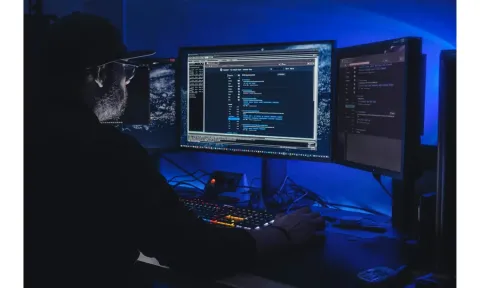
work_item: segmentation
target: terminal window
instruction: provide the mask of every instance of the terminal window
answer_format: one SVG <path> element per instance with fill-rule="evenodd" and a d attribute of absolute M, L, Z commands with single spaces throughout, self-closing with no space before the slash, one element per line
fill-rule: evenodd
<path fill-rule="evenodd" d="M 311 47 L 305 49 L 254 51 L 192 53 L 187 56 L 186 79 L 186 139 L 183 143 L 197 148 L 218 149 L 242 152 L 250 152 L 304 156 L 309 157 L 314 156 L 328 158 L 329 150 L 318 153 L 319 143 L 325 146 L 323 142 L 319 142 L 319 118 L 324 126 L 325 118 L 331 114 L 319 116 L 319 93 L 329 92 L 322 97 L 330 99 L 329 91 L 319 89 L 319 70 L 319 48 Z M 329 141 L 325 135 L 321 135 L 323 141 Z"/>
<path fill-rule="evenodd" d="M 340 64 L 338 92 L 338 120 L 338 135 L 343 159 L 347 161 L 375 167 L 400 173 L 402 167 L 403 139 L 403 107 L 405 75 L 405 45 L 392 46 L 382 54 L 369 55 L 353 58 L 340 59 Z"/>

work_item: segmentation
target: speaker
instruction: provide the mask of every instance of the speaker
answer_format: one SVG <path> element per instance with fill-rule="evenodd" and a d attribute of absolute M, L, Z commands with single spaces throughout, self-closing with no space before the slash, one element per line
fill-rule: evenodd
<path fill-rule="evenodd" d="M 456 276 L 456 50 L 443 50 L 440 56 L 440 73 L 438 138 L 437 173 L 436 220 L 437 264 L 437 272 L 453 276 Z"/>
<path fill-rule="evenodd" d="M 204 191 L 204 199 L 212 201 L 220 200 L 224 203 L 227 202 L 238 203 L 236 202 L 244 203 L 248 202 L 250 198 L 248 183 L 247 179 L 245 174 L 241 173 L 228 172 L 224 171 L 216 171 L 211 174 L 210 178 L 205 186 Z"/>

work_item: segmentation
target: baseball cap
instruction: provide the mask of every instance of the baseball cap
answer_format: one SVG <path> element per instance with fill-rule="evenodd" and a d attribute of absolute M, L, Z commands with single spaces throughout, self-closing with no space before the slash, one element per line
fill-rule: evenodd
<path fill-rule="evenodd" d="M 68 64 L 90 68 L 114 62 L 132 62 L 139 58 L 154 55 L 155 51 L 128 51 L 126 46 L 124 45 L 120 31 L 108 20 L 99 16 L 85 13 L 74 13 L 59 19 L 59 20 L 53 23 L 50 31 L 48 49 L 51 53 L 50 56 L 56 63 Z"/>

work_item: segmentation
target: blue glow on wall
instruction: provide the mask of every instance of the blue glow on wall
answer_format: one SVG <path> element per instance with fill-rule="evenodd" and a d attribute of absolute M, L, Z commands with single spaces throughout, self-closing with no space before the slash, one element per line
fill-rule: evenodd
<path fill-rule="evenodd" d="M 406 36 L 418 36 L 423 38 L 423 50 L 427 55 L 427 66 L 425 116 L 425 134 L 422 138 L 422 144 L 437 145 L 437 120 L 439 55 L 441 50 L 456 48 L 456 2 L 452 0 L 391 0 L 387 1 L 367 0 L 308 1 L 304 0 L 275 0 L 255 1 L 251 0 L 237 1 L 213 0 L 184 1 L 174 0 L 125 0 L 127 45 L 133 49 L 155 49 L 159 56 L 169 57 L 176 56 L 180 46 L 191 46 L 296 41 L 328 39 L 336 40 L 338 48 Z M 352 204 L 366 204 L 383 212 L 390 212 L 390 199 L 383 192 L 372 176 L 367 173 L 331 164 L 288 161 L 288 174 L 298 183 L 305 186 L 334 201 Z M 260 170 L 258 158 L 200 153 L 181 153 L 170 156 L 190 170 L 203 169 L 209 171 L 220 169 L 248 173 L 249 178 L 258 177 Z M 166 164 L 161 172 L 172 175 L 181 173 Z M 387 186 L 390 179 L 385 179 Z"/>

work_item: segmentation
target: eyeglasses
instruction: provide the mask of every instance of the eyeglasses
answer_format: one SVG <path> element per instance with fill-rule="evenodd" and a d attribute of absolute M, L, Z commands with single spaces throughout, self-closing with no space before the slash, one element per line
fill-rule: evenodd
<path fill-rule="evenodd" d="M 112 73 L 124 73 L 126 80 L 126 84 L 128 85 L 135 75 L 136 70 L 135 69 L 143 65 L 140 65 L 132 63 L 128 63 L 128 61 L 122 61 L 115 61 L 104 64 L 99 66 L 87 68 L 87 70 L 93 70 L 97 73 L 101 73 L 100 72 L 101 69 L 105 68 L 109 71 L 116 71 Z"/>
<path fill-rule="evenodd" d="M 119 65 L 122 65 L 123 67 L 126 79 L 126 84 L 128 85 L 130 81 L 134 78 L 135 74 L 136 68 L 140 66 L 137 65 L 128 63 L 116 62 L 112 62 Z"/>

